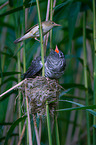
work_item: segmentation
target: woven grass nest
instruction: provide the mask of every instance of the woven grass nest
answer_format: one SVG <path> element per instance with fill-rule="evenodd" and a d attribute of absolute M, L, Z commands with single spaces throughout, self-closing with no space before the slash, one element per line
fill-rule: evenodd
<path fill-rule="evenodd" d="M 55 79 L 50 79 L 45 77 L 39 76 L 38 76 L 35 78 L 26 79 L 26 80 L 22 86 L 20 87 L 21 91 L 24 91 L 21 93 L 25 93 L 25 90 L 26 92 L 27 97 L 28 95 L 29 105 L 29 109 L 30 113 L 35 114 L 37 113 L 37 115 L 42 116 L 42 115 L 46 116 L 46 101 L 48 101 L 49 105 L 49 110 L 51 115 L 54 115 L 54 110 L 56 109 L 58 102 L 58 98 L 61 88 L 61 87 L 57 82 Z M 26 88 L 26 90 L 24 89 Z"/>

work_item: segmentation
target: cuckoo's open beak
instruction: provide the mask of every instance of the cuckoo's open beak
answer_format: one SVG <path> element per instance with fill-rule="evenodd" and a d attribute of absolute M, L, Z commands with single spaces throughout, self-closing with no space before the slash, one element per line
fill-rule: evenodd
<path fill-rule="evenodd" d="M 56 44 L 55 52 L 58 53 L 59 53 L 59 51 L 57 46 Z"/>

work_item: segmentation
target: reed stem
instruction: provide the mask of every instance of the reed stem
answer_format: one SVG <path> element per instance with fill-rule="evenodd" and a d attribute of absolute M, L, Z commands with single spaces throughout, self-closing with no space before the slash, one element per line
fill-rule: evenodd
<path fill-rule="evenodd" d="M 19 110 L 19 119 L 21 116 L 21 94 L 20 90 L 18 90 L 19 98 L 18 102 Z M 18 72 L 22 71 L 21 70 L 20 65 L 20 50 L 17 55 L 18 63 Z M 19 138 L 21 136 L 22 130 L 21 125 L 21 121 L 19 124 Z M 18 76 L 18 83 L 22 80 L 20 79 L 21 75 L 19 73 Z"/>
<path fill-rule="evenodd" d="M 25 54 L 26 54 L 25 51 L 26 50 L 26 44 L 25 44 L 25 41 L 23 41 L 23 72 L 25 73 L 26 72 L 26 55 Z M 25 6 L 23 5 L 23 33 L 25 33 Z M 28 132 L 28 118 L 26 119 L 26 134 L 28 135 L 26 136 L 27 137 L 27 144 L 29 144 L 29 132 Z M 28 113 L 28 111 L 27 111 L 27 102 L 26 102 L 26 112 Z M 24 4 L 25 0 L 23 0 L 23 4 Z M 27 116 L 29 115 L 27 114 Z M 27 100 L 26 100 L 27 101 Z M 30 125 L 31 126 L 31 125 Z M 31 130 L 31 129 L 30 129 Z"/>
<path fill-rule="evenodd" d="M 38 17 L 39 25 L 39 29 L 40 37 L 41 51 L 41 58 L 43 66 L 42 72 L 42 76 L 46 75 L 45 74 L 44 63 L 44 53 L 43 44 L 43 40 L 42 27 L 41 20 L 40 11 L 39 2 L 40 1 L 36 0 L 37 6 Z"/>
<path fill-rule="evenodd" d="M 28 125 L 27 123 L 28 127 L 27 125 L 28 129 L 28 136 L 27 137 L 29 137 L 29 141 L 28 138 L 27 139 L 27 145 L 30 144 L 28 145 L 33 145 L 32 141 L 32 137 L 31 126 L 30 117 L 29 110 L 29 106 L 27 92 L 27 86 L 25 84 L 25 89 L 26 103 L 27 111 L 27 115 L 28 121 L 27 119 Z"/>
<path fill-rule="evenodd" d="M 49 105 L 47 101 L 46 102 L 46 110 L 47 118 L 47 122 L 48 134 L 49 141 L 49 145 L 52 145 L 52 141 L 51 132 L 50 120 L 49 109 Z"/>
<path fill-rule="evenodd" d="M 53 20 L 53 0 L 50 0 L 50 20 Z M 50 31 L 50 47 L 52 50 L 52 28 Z"/>
<path fill-rule="evenodd" d="M 93 104 L 96 105 L 96 5 L 95 7 L 96 3 L 95 0 L 93 0 L 93 33 L 94 47 L 94 89 L 93 100 Z M 96 128 L 93 128 L 93 145 L 96 145 Z M 96 118 L 94 115 L 93 118 L 93 125 L 96 125 Z M 96 109 L 95 110 L 96 112 Z"/>
<path fill-rule="evenodd" d="M 86 14 L 84 11 L 83 18 L 83 46 L 84 60 L 84 76 L 85 84 L 84 84 L 86 89 L 85 93 L 86 97 L 86 106 L 88 106 L 88 81 L 87 77 L 88 79 L 87 72 L 87 56 L 86 43 Z M 89 118 L 89 114 L 90 113 L 86 112 L 86 116 L 87 126 L 87 144 L 90 145 L 90 127 Z"/>
<path fill-rule="evenodd" d="M 25 56 L 26 52 L 25 54 L 26 46 L 25 41 L 23 41 L 23 71 L 25 74 L 26 70 L 26 54 Z M 23 33 L 25 33 L 25 6 L 23 6 Z M 24 2 L 26 0 L 23 0 L 23 4 Z"/>
<path fill-rule="evenodd" d="M 33 115 L 33 119 L 35 132 L 36 135 L 37 145 L 40 145 L 40 139 L 37 126 L 36 119 L 36 115 Z"/>
<path fill-rule="evenodd" d="M 56 135 L 56 139 L 57 145 L 60 145 L 59 135 L 58 126 L 57 117 L 55 113 L 55 125 Z"/>
<path fill-rule="evenodd" d="M 19 13 L 17 13 L 16 16 L 16 33 L 18 35 L 16 35 L 18 39 L 20 36 L 20 18 L 21 18 Z M 21 99 L 21 93 L 19 89 L 18 91 L 19 97 L 18 101 L 19 115 L 19 119 L 22 115 L 21 114 L 21 108 L 22 104 Z M 20 71 L 21 73 L 20 59 L 20 53 L 22 52 L 18 51 L 17 58 L 17 65 L 18 69 L 17 67 L 19 73 Z M 22 131 L 22 124 L 20 121 L 19 126 L 19 138 L 20 138 Z M 21 80 L 21 76 L 22 75 L 18 74 L 18 84 Z M 20 44 L 18 44 L 17 47 L 18 50 L 20 48 Z M 17 1 L 17 6 L 19 6 L 19 1 Z M 18 20 L 19 20 L 19 21 L 18 22 Z"/>

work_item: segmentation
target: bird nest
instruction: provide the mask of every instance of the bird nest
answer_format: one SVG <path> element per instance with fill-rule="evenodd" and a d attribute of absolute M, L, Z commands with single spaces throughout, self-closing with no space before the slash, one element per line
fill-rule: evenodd
<path fill-rule="evenodd" d="M 57 82 L 55 79 L 50 79 L 45 77 L 39 76 L 38 76 L 35 78 L 26 79 L 26 80 L 19 89 L 21 89 L 22 93 L 24 93 L 25 92 L 28 98 L 29 104 L 29 109 L 30 113 L 35 114 L 37 113 L 39 116 L 45 115 L 43 116 L 46 116 L 46 100 L 49 104 L 49 110 L 51 115 L 53 115 L 58 103 L 58 99 L 59 93 L 61 89 L 61 87 Z"/>

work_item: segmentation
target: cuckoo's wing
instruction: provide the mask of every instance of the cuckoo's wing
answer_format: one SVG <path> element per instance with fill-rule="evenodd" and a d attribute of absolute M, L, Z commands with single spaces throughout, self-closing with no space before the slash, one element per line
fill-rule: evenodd
<path fill-rule="evenodd" d="M 32 78 L 39 74 L 41 72 L 43 65 L 41 61 L 41 56 L 37 57 L 36 59 L 32 60 L 31 66 L 29 68 L 25 74 L 24 72 L 24 78 Z M 44 58 L 44 61 L 46 61 L 46 58 Z"/>
<path fill-rule="evenodd" d="M 24 78 L 30 78 L 34 77 L 37 73 L 41 71 L 43 65 L 42 65 L 41 61 L 41 57 L 37 57 L 36 59 L 32 60 L 31 66 L 29 68 L 25 74 L 24 72 Z"/>

